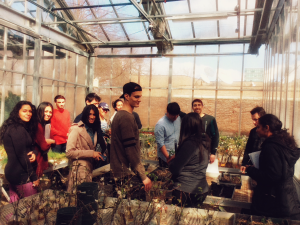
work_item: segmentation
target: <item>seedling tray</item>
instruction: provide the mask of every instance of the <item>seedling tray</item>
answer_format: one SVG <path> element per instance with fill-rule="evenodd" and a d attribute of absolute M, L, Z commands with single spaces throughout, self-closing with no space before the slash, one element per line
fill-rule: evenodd
<path fill-rule="evenodd" d="M 242 180 L 241 175 L 237 174 L 221 173 L 219 176 L 218 183 L 220 184 L 234 186 L 237 188 L 235 189 L 240 189 L 242 185 Z"/>

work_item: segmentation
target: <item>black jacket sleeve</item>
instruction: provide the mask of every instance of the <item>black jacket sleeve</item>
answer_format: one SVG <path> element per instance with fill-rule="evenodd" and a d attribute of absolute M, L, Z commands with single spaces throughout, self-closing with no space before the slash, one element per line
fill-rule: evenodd
<path fill-rule="evenodd" d="M 260 159 L 259 164 L 261 168 L 263 165 L 263 168 L 258 169 L 252 166 L 247 168 L 246 171 L 248 175 L 259 183 L 263 184 L 268 185 L 271 183 L 279 181 L 282 176 L 282 162 L 281 157 L 272 145 L 267 145 L 262 151 L 260 155 Z"/>
<path fill-rule="evenodd" d="M 104 154 L 104 151 L 105 153 L 107 147 L 103 137 L 103 133 L 102 132 L 101 127 L 100 127 L 97 132 L 97 143 L 100 144 L 101 148 L 101 153 Z"/>
<path fill-rule="evenodd" d="M 243 159 L 242 162 L 242 166 L 251 165 L 251 162 L 249 162 L 250 158 L 248 154 L 252 152 L 254 141 L 255 141 L 254 138 L 253 132 L 257 132 L 256 131 L 255 129 L 252 129 L 249 134 L 249 136 L 246 146 L 244 153 Z"/>
<path fill-rule="evenodd" d="M 219 133 L 218 128 L 215 117 L 211 122 L 211 133 L 212 131 L 211 138 L 211 154 L 215 155 L 219 144 Z"/>

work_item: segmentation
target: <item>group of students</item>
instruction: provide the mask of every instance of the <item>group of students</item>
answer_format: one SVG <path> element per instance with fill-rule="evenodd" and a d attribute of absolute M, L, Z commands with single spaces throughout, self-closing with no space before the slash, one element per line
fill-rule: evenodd
<path fill-rule="evenodd" d="M 8 160 L 5 170 L 5 176 L 9 183 L 9 193 L 12 203 L 20 198 L 35 194 L 39 185 L 39 178 L 48 166 L 47 153 L 52 144 L 52 149 L 62 149 L 66 144 L 66 155 L 71 161 L 68 187 L 68 191 L 72 192 L 75 184 L 92 181 L 92 173 L 95 161 L 102 161 L 106 155 L 107 144 L 102 137 L 108 128 L 101 130 L 101 114 L 108 111 L 108 105 L 100 102 L 100 97 L 92 93 L 86 96 L 86 105 L 81 114 L 76 117 L 66 134 L 61 134 L 61 129 L 56 130 L 55 125 L 51 127 L 51 138 L 45 138 L 45 126 L 54 118 L 59 118 L 54 114 L 66 112 L 56 104 L 58 112 L 55 111 L 50 103 L 46 102 L 41 103 L 37 109 L 29 101 L 20 101 L 14 108 L 9 117 L 0 128 L 0 143 L 3 144 L 8 156 Z M 252 201 L 251 214 L 294 219 L 300 219 L 300 207 L 295 187 L 293 182 L 294 166 L 300 155 L 300 151 L 293 137 L 288 134 L 286 130 L 282 128 L 282 123 L 276 116 L 252 110 L 251 113 L 255 128 L 251 130 L 245 153 L 242 170 L 257 182 Z M 210 136 L 206 131 L 207 121 L 203 125 L 202 100 L 200 112 L 194 104 L 200 101 L 193 101 L 192 106 L 194 112 L 184 114 L 179 118 L 180 110 L 176 109 L 176 113 L 172 114 L 173 110 L 167 109 L 166 119 L 171 123 L 180 118 L 179 136 L 174 156 L 168 152 L 159 156 L 166 156 L 163 160 L 165 165 L 169 167 L 175 185 L 173 203 L 177 204 L 181 203 L 188 207 L 196 207 L 204 201 L 209 189 L 206 179 L 206 169 L 209 163 L 214 161 L 215 148 Z M 152 182 L 146 175 L 145 170 L 141 162 L 138 122 L 133 113 L 134 108 L 139 107 L 142 96 L 142 89 L 140 85 L 131 82 L 124 85 L 122 99 L 114 102 L 113 107 L 116 111 L 111 120 L 111 144 L 109 158 L 112 172 L 117 179 L 128 175 L 142 183 L 146 191 L 151 190 Z M 255 168 L 251 163 L 245 161 L 249 152 L 261 150 L 259 161 L 259 168 Z M 158 126 L 155 133 L 165 132 Z M 158 147 L 158 151 L 164 151 L 162 143 Z M 212 125 L 214 120 L 210 118 Z M 60 134 L 60 138 L 55 137 Z M 173 105 L 179 104 L 169 103 Z"/>

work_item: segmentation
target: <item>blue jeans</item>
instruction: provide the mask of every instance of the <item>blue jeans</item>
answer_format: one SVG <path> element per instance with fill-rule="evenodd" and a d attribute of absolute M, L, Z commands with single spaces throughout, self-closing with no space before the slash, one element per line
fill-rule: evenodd
<path fill-rule="evenodd" d="M 66 143 L 58 145 L 56 145 L 53 147 L 52 148 L 53 153 L 54 152 L 61 153 L 65 153 L 66 151 Z"/>

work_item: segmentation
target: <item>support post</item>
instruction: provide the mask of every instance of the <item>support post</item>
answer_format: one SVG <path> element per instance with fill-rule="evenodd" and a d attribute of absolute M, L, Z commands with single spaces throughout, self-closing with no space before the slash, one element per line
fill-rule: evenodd
<path fill-rule="evenodd" d="M 88 87 L 86 93 L 87 94 L 93 92 L 93 86 L 94 74 L 95 58 L 96 57 L 92 57 L 92 55 L 88 58 L 87 63 L 87 71 L 86 84 Z"/>
<path fill-rule="evenodd" d="M 1 98 L 1 110 L 0 123 L 3 124 L 5 116 L 5 101 L 6 83 L 6 71 L 3 71 L 3 77 Z M 8 34 L 7 35 L 8 30 L 5 26 L 4 28 L 4 35 L 3 39 L 4 43 L 4 50 L 3 65 L 3 69 L 6 69 L 7 54 L 7 50 Z"/>
<path fill-rule="evenodd" d="M 78 72 L 79 60 L 79 56 L 80 55 L 76 54 L 75 70 L 75 81 L 76 85 L 78 82 Z M 74 91 L 74 110 L 73 115 L 74 117 L 72 118 L 76 118 L 77 114 L 76 114 L 77 98 L 77 85 L 76 86 L 75 84 Z"/>
<path fill-rule="evenodd" d="M 40 86 L 39 88 L 39 83 L 40 77 L 39 79 L 40 74 L 41 50 L 41 43 L 40 39 L 35 39 L 34 54 L 34 65 L 33 78 L 33 82 L 32 99 L 32 104 L 37 106 L 39 102 L 39 92 Z"/>
<path fill-rule="evenodd" d="M 26 49 L 26 45 L 27 35 L 24 35 L 23 40 L 23 68 L 24 73 L 27 73 L 28 71 L 28 50 Z M 22 73 L 21 90 L 21 100 L 26 100 L 27 98 L 27 75 L 23 74 Z"/>

